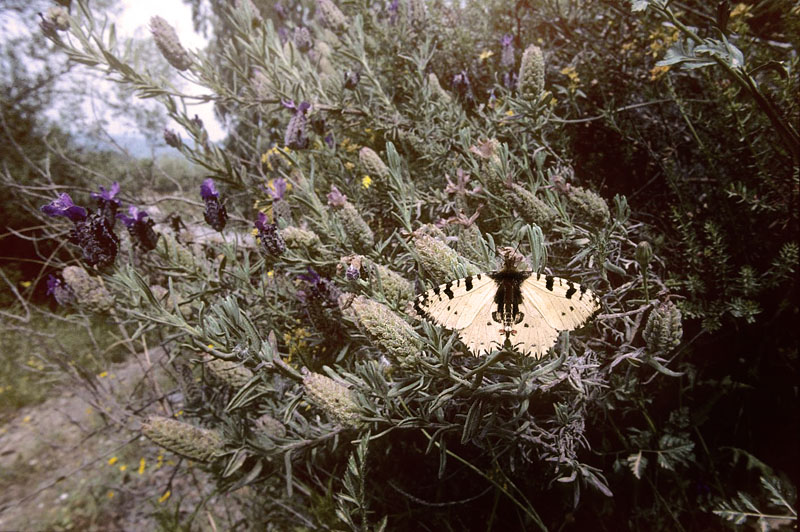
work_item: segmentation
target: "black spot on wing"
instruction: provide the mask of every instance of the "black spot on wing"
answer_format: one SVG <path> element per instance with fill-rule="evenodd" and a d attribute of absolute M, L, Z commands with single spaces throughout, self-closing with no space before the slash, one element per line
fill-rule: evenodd
<path fill-rule="evenodd" d="M 567 299 L 569 299 L 575 294 L 577 290 L 572 282 L 568 282 L 567 285 L 569 287 L 565 295 Z"/>
<path fill-rule="evenodd" d="M 449 299 L 453 299 L 454 295 L 454 294 L 451 289 L 452 283 L 451 281 L 449 284 L 448 282 L 443 291 L 443 292 Z"/>
<path fill-rule="evenodd" d="M 431 319 L 430 315 L 424 307 L 427 303 L 427 300 L 422 296 L 416 299 L 414 305 L 414 310 L 421 316 L 427 319 Z"/>
<path fill-rule="evenodd" d="M 553 291 L 554 285 L 554 279 L 552 276 L 548 275 L 545 277 L 546 281 L 546 287 L 549 291 Z"/>
<path fill-rule="evenodd" d="M 470 291 L 473 287 L 472 280 L 472 276 L 469 276 L 464 279 L 465 281 L 465 286 L 467 291 Z M 477 277 L 480 279 L 480 276 Z"/>

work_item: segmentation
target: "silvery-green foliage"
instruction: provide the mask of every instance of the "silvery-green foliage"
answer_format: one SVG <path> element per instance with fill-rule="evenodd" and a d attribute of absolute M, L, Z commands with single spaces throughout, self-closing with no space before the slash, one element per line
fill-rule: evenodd
<path fill-rule="evenodd" d="M 627 480 L 677 477 L 695 462 L 697 450 L 689 413 L 679 409 L 666 421 L 648 416 L 653 383 L 693 375 L 676 350 L 683 338 L 681 315 L 701 312 L 656 303 L 670 298 L 660 249 L 640 246 L 653 229 L 634 218 L 625 196 L 608 197 L 579 182 L 567 159 L 547 140 L 560 126 L 548 96 L 545 53 L 532 47 L 522 94 L 496 83 L 490 92 L 462 91 L 443 77 L 452 58 L 430 27 L 454 36 L 473 30 L 449 23 L 458 11 L 411 1 L 396 15 L 389 6 L 318 1 L 314 18 L 255 17 L 252 6 L 226 13 L 231 38 L 218 44 L 217 55 L 192 54 L 190 75 L 242 125 L 230 147 L 209 142 L 202 124 L 185 110 L 193 99 L 120 61 L 113 33 L 98 26 L 85 2 L 78 2 L 80 16 L 60 44 L 74 60 L 112 73 L 144 95 L 158 99 L 192 142 L 172 143 L 181 153 L 245 200 L 234 206 L 224 233 L 189 243 L 166 231 L 141 268 L 120 265 L 109 279 L 116 292 L 117 312 L 138 324 L 163 326 L 169 347 L 181 364 L 205 367 L 204 400 L 192 414 L 214 434 L 213 450 L 203 454 L 223 489 L 251 486 L 262 519 L 276 527 L 379 529 L 414 525 L 407 512 L 475 500 L 491 492 L 498 513 L 474 502 L 447 526 L 468 529 L 476 515 L 491 513 L 500 525 L 545 529 L 582 504 L 606 504 Z M 503 347 L 482 358 L 473 357 L 452 332 L 412 318 L 407 301 L 413 289 L 424 290 L 461 277 L 497 269 L 497 246 L 518 245 L 534 271 L 576 280 L 603 297 L 603 313 L 583 330 L 563 335 L 548 357 L 540 362 Z M 750 297 L 764 283 L 753 269 L 740 269 L 736 286 L 742 297 L 727 302 L 727 312 L 749 319 L 759 314 Z M 725 256 L 728 244 L 720 229 L 709 221 L 704 228 L 706 256 Z M 798 248 L 787 246 L 773 262 L 774 277 L 789 277 Z M 286 243 L 265 253 L 264 231 L 251 232 L 256 219 Z M 360 72 L 359 83 L 343 83 L 342 72 Z M 665 7 L 659 2 L 634 2 L 634 8 Z M 626 475 L 614 486 L 612 464 Z M 730 277 L 726 261 L 720 261 L 718 275 Z M 689 238 L 693 229 L 676 224 Z"/>

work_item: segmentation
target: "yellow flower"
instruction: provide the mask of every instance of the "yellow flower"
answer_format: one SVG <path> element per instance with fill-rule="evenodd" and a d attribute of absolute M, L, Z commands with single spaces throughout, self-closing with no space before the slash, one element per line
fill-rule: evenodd
<path fill-rule="evenodd" d="M 110 490 L 107 493 L 107 497 L 110 499 L 114 497 L 114 492 Z"/>
<path fill-rule="evenodd" d="M 505 112 L 506 116 L 510 116 L 508 117 L 514 116 L 514 111 L 510 109 Z"/>
<path fill-rule="evenodd" d="M 127 465 L 123 464 L 119 466 L 119 470 L 122 472 L 125 472 L 127 469 Z"/>
<path fill-rule="evenodd" d="M 104 378 L 108 376 L 108 372 L 107 371 L 103 371 L 97 376 L 100 378 Z"/>
<path fill-rule="evenodd" d="M 670 67 L 668 64 L 663 66 L 654 66 L 650 71 L 650 80 L 655 81 L 659 79 L 665 75 L 669 71 Z"/>
<path fill-rule="evenodd" d="M 170 496 L 172 491 L 168 490 L 158 499 L 159 504 L 165 502 Z"/>
<path fill-rule="evenodd" d="M 214 349 L 214 344 L 209 344 L 207 345 L 208 349 Z"/>
<path fill-rule="evenodd" d="M 275 271 L 271 270 L 267 272 L 267 276 L 270 278 L 273 278 L 274 276 L 274 272 Z"/>
<path fill-rule="evenodd" d="M 494 55 L 494 52 L 493 52 L 489 50 L 485 50 L 480 53 L 479 58 L 482 62 L 483 61 Z"/>
<path fill-rule="evenodd" d="M 26 415 L 23 419 L 22 421 L 23 423 L 27 423 L 31 421 L 31 419 L 32 419 L 30 415 Z"/>
<path fill-rule="evenodd" d="M 29 288 L 31 285 L 32 284 L 31 281 L 23 281 L 20 283 L 22 287 L 27 288 Z"/>
<path fill-rule="evenodd" d="M 744 16 L 744 18 L 749 18 L 753 17 L 751 12 L 752 6 L 742 3 L 738 3 L 730 13 L 730 18 L 735 18 L 740 16 Z"/>
<path fill-rule="evenodd" d="M 364 175 L 362 179 L 362 185 L 365 189 L 369 188 L 373 181 L 369 175 Z"/>
<path fill-rule="evenodd" d="M 145 470 L 146 464 L 145 458 L 141 458 L 140 461 L 138 471 L 137 471 L 139 475 L 142 475 L 143 474 Z"/>
<path fill-rule="evenodd" d="M 115 456 L 113 457 L 111 457 L 108 461 L 108 465 L 114 465 L 118 460 L 119 459 Z"/>
<path fill-rule="evenodd" d="M 355 166 L 355 164 L 351 162 L 348 161 L 344 163 L 344 165 L 347 170 L 352 171 Z"/>

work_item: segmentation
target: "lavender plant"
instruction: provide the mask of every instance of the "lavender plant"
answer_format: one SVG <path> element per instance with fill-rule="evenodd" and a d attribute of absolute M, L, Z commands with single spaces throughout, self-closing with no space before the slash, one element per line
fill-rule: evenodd
<path fill-rule="evenodd" d="M 146 260 L 130 264 L 116 255 L 118 238 L 103 213 L 89 214 L 64 194 L 42 211 L 70 219 L 87 266 L 100 268 L 122 318 L 164 330 L 164 344 L 184 374 L 203 373 L 203 400 L 182 380 L 193 418 L 186 422 L 151 416 L 142 433 L 168 450 L 206 464 L 223 490 L 252 489 L 251 526 L 372 529 L 457 528 L 558 529 L 569 519 L 593 523 L 599 507 L 613 524 L 629 509 L 611 497 L 643 478 L 667 477 L 671 491 L 682 489 L 682 477 L 697 461 L 698 439 L 688 412 L 674 404 L 661 419 L 650 416 L 650 394 L 661 382 L 691 377 L 692 366 L 680 360 L 686 346 L 679 297 L 664 280 L 665 260 L 647 241 L 658 229 L 635 219 L 625 196 L 604 197 L 570 165 L 569 156 L 547 139 L 562 132 L 557 103 L 581 98 L 577 90 L 560 90 L 548 81 L 547 45 L 505 35 L 471 33 L 462 25 L 481 10 L 410 1 L 379 4 L 321 0 L 302 18 L 299 3 L 267 15 L 246 1 L 225 9 L 230 41 L 217 43 L 217 56 L 186 51 L 163 19 L 154 18 L 151 31 L 166 60 L 241 122 L 230 147 L 209 142 L 201 122 L 184 110 L 192 98 L 121 61 L 112 25 L 102 26 L 82 0 L 66 32 L 53 36 L 68 55 L 161 102 L 191 141 L 170 131 L 166 141 L 211 176 L 201 186 L 205 221 L 222 235 L 186 246 L 179 233 L 164 227 L 159 238 L 141 210 L 120 216 Z M 602 314 L 581 332 L 565 334 L 542 362 L 501 347 L 482 359 L 472 356 L 454 333 L 414 319 L 407 304 L 414 293 L 460 277 L 495 270 L 500 245 L 519 246 L 532 270 L 581 281 L 602 297 Z M 468 36 L 488 49 L 460 47 L 456 56 L 434 36 Z M 215 181 L 244 200 L 221 205 Z M 54 294 L 66 297 L 60 281 L 53 281 Z"/>

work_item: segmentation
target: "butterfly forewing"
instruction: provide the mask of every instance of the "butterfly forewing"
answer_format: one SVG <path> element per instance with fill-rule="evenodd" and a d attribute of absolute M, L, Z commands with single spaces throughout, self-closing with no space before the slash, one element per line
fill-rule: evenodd
<path fill-rule="evenodd" d="M 557 277 L 532 275 L 521 286 L 523 302 L 528 308 L 534 307 L 550 327 L 559 330 L 571 330 L 581 326 L 599 309 L 599 303 L 595 295 L 589 290 L 575 283 Z"/>
<path fill-rule="evenodd" d="M 492 279 L 485 275 L 479 274 L 441 285 L 417 297 L 414 306 L 416 312 L 427 319 L 448 328 L 457 330 L 466 328 L 472 323 L 486 302 L 492 300 L 496 291 L 496 286 Z"/>

